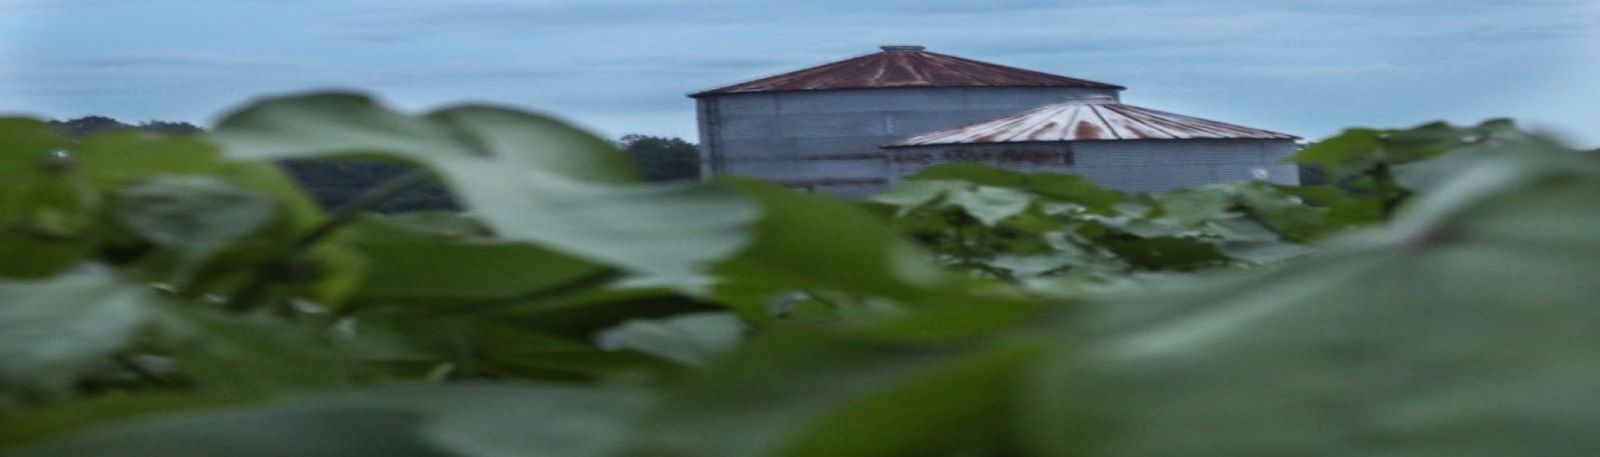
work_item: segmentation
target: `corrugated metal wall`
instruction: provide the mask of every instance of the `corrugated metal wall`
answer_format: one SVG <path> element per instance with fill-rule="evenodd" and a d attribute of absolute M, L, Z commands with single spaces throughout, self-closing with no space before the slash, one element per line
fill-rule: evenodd
<path fill-rule="evenodd" d="M 890 164 L 881 145 L 910 136 L 1004 116 L 1046 104 L 1071 100 L 1117 101 L 1116 90 L 1076 88 L 961 87 L 957 88 L 907 88 L 756 93 L 711 96 L 698 99 L 704 176 L 735 174 L 771 180 L 792 186 L 852 197 L 869 195 L 886 189 L 891 180 Z"/>
<path fill-rule="evenodd" d="M 1040 143 L 910 147 L 891 150 L 890 170 L 893 176 L 904 176 L 933 165 L 958 162 L 982 162 L 1020 171 L 1046 171 L 1079 175 L 1108 188 L 1129 193 L 1162 193 L 1176 188 L 1218 183 L 1263 180 L 1279 184 L 1299 185 L 1298 167 L 1282 162 L 1297 151 L 1296 143 L 1285 140 L 1118 140 L 1114 141 L 1084 141 L 1065 143 Z"/>

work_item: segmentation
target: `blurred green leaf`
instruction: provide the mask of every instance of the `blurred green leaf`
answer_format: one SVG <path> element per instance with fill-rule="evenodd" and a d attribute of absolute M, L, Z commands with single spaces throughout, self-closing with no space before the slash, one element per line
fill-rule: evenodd
<path fill-rule="evenodd" d="M 332 155 L 373 155 L 388 154 L 419 163 L 429 163 L 437 159 L 482 157 L 488 153 L 470 143 L 456 138 L 449 127 L 432 121 L 387 110 L 365 95 L 349 93 L 322 93 L 264 99 L 225 116 L 211 136 L 230 156 L 248 159 L 265 159 L 314 158 Z"/>
<path fill-rule="evenodd" d="M 701 367 L 736 348 L 744 338 L 746 326 L 737 316 L 726 313 L 695 313 L 654 320 L 630 320 L 617 327 L 600 332 L 596 337 L 596 343 L 600 348 L 608 350 L 630 350 L 659 356 L 689 366 Z"/>
<path fill-rule="evenodd" d="M 735 358 L 717 367 L 666 400 L 661 409 L 646 422 L 635 455 L 712 457 L 721 456 L 828 456 L 930 455 L 940 450 L 945 436 L 985 429 L 985 425 L 1004 420 L 1015 370 L 1034 353 L 1027 346 L 971 347 L 931 347 L 854 341 L 836 336 L 772 335 L 754 342 Z"/>
<path fill-rule="evenodd" d="M 708 264 L 731 255 L 748 242 L 748 226 L 757 216 L 757 210 L 747 200 L 728 189 L 707 184 L 671 185 L 602 186 L 552 177 L 482 161 L 454 161 L 439 165 L 461 198 L 505 239 L 533 242 L 558 251 L 598 262 L 688 283 Z"/>
<path fill-rule="evenodd" d="M 79 375 L 129 344 L 149 315 L 144 288 L 119 282 L 112 274 L 97 269 L 40 281 L 0 281 L 0 398 L 21 393 L 14 389 L 33 388 L 51 390 L 65 387 Z"/>
<path fill-rule="evenodd" d="M 25 447 L 101 425 L 152 414 L 172 413 L 180 411 L 206 409 L 261 400 L 258 396 L 233 394 L 225 395 L 198 394 L 193 392 L 151 391 L 75 398 L 46 406 L 17 410 L 0 416 L 0 453 Z"/>
<path fill-rule="evenodd" d="M 129 186 L 121 193 L 116 214 L 120 222 L 150 242 L 179 253 L 191 264 L 201 261 L 209 254 L 235 240 L 263 229 L 277 217 L 277 201 L 270 196 L 247 190 L 212 177 L 164 177 Z"/>
<path fill-rule="evenodd" d="M 378 223 L 361 225 L 360 230 L 365 238 L 388 238 L 392 237 L 400 239 L 425 238 L 443 240 L 482 240 L 492 238 L 492 233 L 482 222 L 463 213 L 447 211 L 418 211 L 396 214 L 368 214 L 367 218 Z"/>
<path fill-rule="evenodd" d="M 994 226 L 1001 221 L 1020 214 L 1027 210 L 1029 206 L 1033 204 L 1033 200 L 1028 194 L 1015 190 L 984 186 L 979 186 L 974 188 L 950 193 L 947 198 L 951 204 L 961 208 L 969 215 L 977 219 L 985 225 Z"/>
<path fill-rule="evenodd" d="M 1361 168 L 1367 165 L 1368 157 L 1376 154 L 1380 147 L 1380 138 L 1384 132 L 1373 129 L 1360 128 L 1347 130 L 1336 136 L 1321 140 L 1303 149 L 1289 160 L 1295 163 L 1322 166 L 1327 173 L 1342 175 L 1347 168 Z"/>
<path fill-rule="evenodd" d="M 988 186 L 1012 188 L 1044 196 L 1056 201 L 1075 203 L 1095 211 L 1109 211 L 1113 205 L 1125 201 L 1127 197 L 1117 192 L 1105 189 L 1079 176 L 1049 173 L 1024 173 L 975 164 L 964 163 L 937 166 L 924 169 L 905 179 L 912 180 L 955 180 Z"/>
<path fill-rule="evenodd" d="M 869 201 L 884 204 L 896 208 L 898 216 L 902 216 L 919 207 L 933 203 L 946 196 L 949 192 L 973 186 L 963 181 L 947 180 L 922 180 L 907 180 L 886 191 L 869 197 Z"/>
<path fill-rule="evenodd" d="M 960 298 L 962 294 L 953 290 L 947 274 L 930 262 L 924 253 L 889 227 L 885 221 L 849 203 L 826 196 L 800 194 L 768 184 L 741 180 L 729 180 L 761 204 L 763 216 L 756 228 L 755 240 L 751 246 L 717 268 L 723 298 L 748 307 L 758 307 L 778 293 L 812 288 L 870 295 L 914 303 L 920 300 L 936 301 Z M 727 293 L 737 291 L 738 297 Z"/>
<path fill-rule="evenodd" d="M 634 281 L 620 281 L 598 289 L 593 289 L 555 299 L 518 303 L 496 311 L 493 319 L 523 328 L 573 338 L 585 339 L 598 332 L 615 326 L 630 319 L 647 319 L 664 318 L 680 314 L 727 310 L 724 305 L 701 298 L 688 297 L 680 292 L 659 285 Z"/>
<path fill-rule="evenodd" d="M 191 306 L 175 305 L 160 308 L 156 340 L 145 346 L 173 360 L 176 376 L 197 391 L 213 394 L 240 395 L 275 394 L 298 392 L 349 385 L 353 374 L 361 369 L 349 363 L 350 359 L 337 351 L 313 328 L 260 315 L 235 315 Z"/>
<path fill-rule="evenodd" d="M 377 155 L 415 162 L 437 172 L 463 202 L 505 238 L 533 242 L 562 252 L 643 273 L 668 277 L 687 283 L 704 265 L 734 252 L 745 243 L 745 227 L 757 215 L 745 200 L 725 189 L 701 184 L 663 186 L 632 184 L 636 174 L 620 151 L 591 135 L 547 118 L 490 107 L 458 107 L 417 118 L 391 111 L 363 96 L 348 94 L 317 94 L 266 100 L 231 115 L 219 125 L 215 138 L 233 156 L 265 159 Z"/>
<path fill-rule="evenodd" d="M 1163 237 L 1112 240 L 1104 243 L 1105 248 L 1115 253 L 1132 264 L 1154 270 L 1189 270 L 1218 265 L 1228 260 L 1215 244 L 1202 240 L 1191 238 Z"/>
<path fill-rule="evenodd" d="M 231 162 L 225 164 L 217 176 L 234 185 L 271 196 L 277 201 L 278 209 L 283 216 L 276 228 L 292 235 L 308 231 L 326 221 L 327 216 L 316 202 L 289 176 L 277 165 L 265 162 Z"/>
<path fill-rule="evenodd" d="M 29 457 L 124 455 L 179 456 L 457 456 L 468 457 L 547 456 L 575 457 L 615 455 L 636 415 L 651 402 L 648 396 L 634 391 L 510 385 L 465 385 L 448 387 L 405 387 L 314 396 L 263 406 L 152 417 L 90 431 L 63 441 L 14 454 Z"/>
<path fill-rule="evenodd" d="M 113 190 L 135 181 L 160 176 L 183 175 L 207 175 L 219 172 L 222 167 L 217 150 L 199 137 L 189 136 L 158 135 L 134 131 L 116 131 L 91 137 L 71 148 L 71 161 L 101 189 Z"/>
<path fill-rule="evenodd" d="M 474 323 L 464 336 L 473 349 L 473 369 L 502 378 L 523 380 L 586 381 L 611 379 L 632 376 L 668 373 L 681 369 L 676 364 L 638 352 L 605 350 L 588 343 L 540 333 L 511 324 L 484 319 Z"/>
<path fill-rule="evenodd" d="M 453 233 L 430 235 L 397 224 L 394 217 L 367 216 L 350 228 L 348 242 L 370 262 L 371 269 L 352 299 L 361 304 L 419 306 L 438 311 L 454 305 L 482 304 L 494 300 L 510 300 L 519 296 L 576 280 L 604 270 L 594 264 L 527 244 L 461 237 Z"/>
<path fill-rule="evenodd" d="M 263 456 L 350 457 L 354 456 L 445 457 L 456 455 L 433 447 L 412 431 L 419 427 L 422 419 L 403 410 L 317 407 L 313 405 L 294 409 L 246 410 L 185 416 L 172 419 L 134 422 L 139 425 L 115 427 L 80 434 L 62 443 L 13 453 L 17 457 L 54 457 L 115 455 L 186 456 Z"/>
<path fill-rule="evenodd" d="M 1591 409 L 1592 386 L 1600 382 L 1600 314 L 1595 313 L 1593 297 L 1599 296 L 1600 218 L 1591 201 L 1600 191 L 1600 171 L 1592 163 L 1501 160 L 1484 163 L 1410 208 L 1389 229 L 1347 238 L 1315 262 L 1298 262 L 1284 268 L 1103 306 L 1083 332 L 1097 336 L 1085 357 L 1065 360 L 1042 372 L 1034 438 L 1054 455 L 1371 455 L 1392 453 L 1439 456 L 1588 455 L 1600 449 L 1590 430 L 1600 425 Z"/>
<path fill-rule="evenodd" d="M 43 279 L 60 273 L 78 264 L 92 254 L 95 247 L 92 243 L 77 239 L 57 239 L 34 237 L 12 233 L 0 234 L 0 277 L 23 279 Z"/>
<path fill-rule="evenodd" d="M 993 226 L 1002 220 L 1021 214 L 1033 204 L 1034 200 L 1028 193 L 1008 188 L 976 185 L 962 181 L 920 180 L 908 180 L 905 184 L 878 195 L 871 197 L 872 201 L 897 207 L 900 216 L 904 216 L 915 208 L 939 202 L 957 208 L 986 225 Z"/>
<path fill-rule="evenodd" d="M 48 165 L 46 161 L 53 158 L 51 154 L 67 145 L 66 140 L 46 123 L 37 119 L 12 117 L 0 117 L 0 177 L 10 178 L 18 174 L 32 172 L 36 169 Z"/>
<path fill-rule="evenodd" d="M 622 184 L 639 181 L 637 173 L 628 156 L 622 153 L 611 143 L 567 124 L 548 117 L 499 108 L 480 106 L 464 106 L 441 110 L 428 115 L 430 119 L 438 121 L 462 133 L 461 137 L 470 138 L 478 149 L 498 158 L 503 158 L 520 169 L 530 169 L 583 181 Z"/>

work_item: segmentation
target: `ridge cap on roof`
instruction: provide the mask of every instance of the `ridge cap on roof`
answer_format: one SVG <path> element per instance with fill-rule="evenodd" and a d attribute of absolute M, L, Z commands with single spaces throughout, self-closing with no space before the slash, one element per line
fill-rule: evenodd
<path fill-rule="evenodd" d="M 737 83 L 720 85 L 712 88 L 698 91 L 687 94 L 691 98 L 696 98 L 700 96 L 720 93 L 725 90 L 759 81 L 762 81 L 844 63 L 884 53 L 890 51 L 876 51 L 836 60 L 832 60 L 810 65 L 795 69 L 776 72 Z"/>
<path fill-rule="evenodd" d="M 1126 90 L 1127 87 L 1119 84 L 1109 83 L 1046 72 L 1020 67 L 979 60 L 960 56 L 929 51 L 920 51 L 923 53 L 946 57 L 971 63 L 1002 68 L 1017 71 L 1029 73 L 1055 78 L 1063 78 L 1101 86 L 1104 88 L 1120 90 Z"/>

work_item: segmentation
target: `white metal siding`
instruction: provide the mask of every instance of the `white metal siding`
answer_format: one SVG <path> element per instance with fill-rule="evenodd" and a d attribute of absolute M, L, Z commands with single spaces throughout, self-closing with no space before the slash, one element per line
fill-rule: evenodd
<path fill-rule="evenodd" d="M 1000 145 L 931 146 L 893 149 L 889 167 L 896 176 L 905 176 L 923 168 L 941 164 L 977 160 L 1020 171 L 1046 171 L 1079 175 L 1110 189 L 1132 193 L 1161 193 L 1178 188 L 1220 183 L 1256 180 L 1264 176 L 1264 180 L 1278 184 L 1295 185 L 1299 183 L 1297 168 L 1282 161 L 1298 150 L 1294 142 L 1285 140 L 1122 140 Z M 1059 160 L 1047 160 L 1039 156 L 1039 151 L 1048 151 L 1054 146 L 1063 157 Z M 1071 163 L 1064 157 L 1067 148 L 1071 150 Z"/>

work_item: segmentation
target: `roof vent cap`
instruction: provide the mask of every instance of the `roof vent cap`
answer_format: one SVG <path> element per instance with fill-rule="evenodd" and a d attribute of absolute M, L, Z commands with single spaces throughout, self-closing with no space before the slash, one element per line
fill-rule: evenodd
<path fill-rule="evenodd" d="M 927 47 L 919 45 L 883 45 L 879 48 L 886 52 L 913 52 L 924 51 Z"/>

